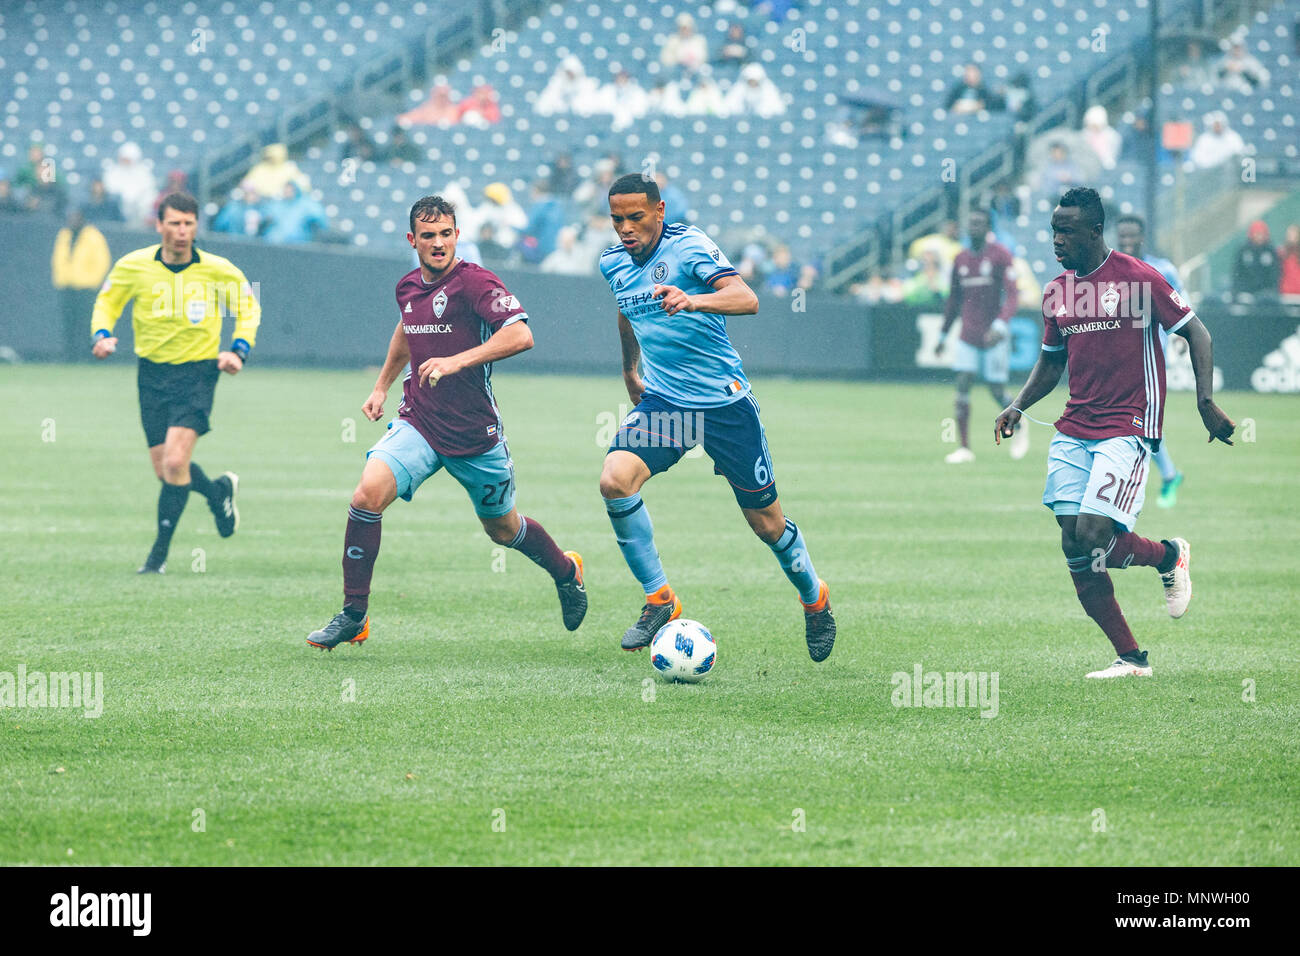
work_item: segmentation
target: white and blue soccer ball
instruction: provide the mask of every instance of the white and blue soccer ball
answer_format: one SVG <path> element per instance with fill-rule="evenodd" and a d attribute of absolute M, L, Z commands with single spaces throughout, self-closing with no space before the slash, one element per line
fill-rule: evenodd
<path fill-rule="evenodd" d="M 678 619 L 667 624 L 657 632 L 650 645 L 651 666 L 666 680 L 693 683 L 699 681 L 712 670 L 716 662 L 717 645 L 709 630 L 697 621 L 685 619 Z"/>

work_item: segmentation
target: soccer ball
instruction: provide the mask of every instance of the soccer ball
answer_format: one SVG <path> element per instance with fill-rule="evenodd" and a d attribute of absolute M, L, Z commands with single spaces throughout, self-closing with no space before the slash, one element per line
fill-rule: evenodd
<path fill-rule="evenodd" d="M 685 619 L 678 619 L 667 624 L 657 632 L 650 645 L 651 664 L 666 680 L 693 683 L 699 681 L 713 669 L 717 651 L 716 642 L 708 629 L 698 622 Z"/>

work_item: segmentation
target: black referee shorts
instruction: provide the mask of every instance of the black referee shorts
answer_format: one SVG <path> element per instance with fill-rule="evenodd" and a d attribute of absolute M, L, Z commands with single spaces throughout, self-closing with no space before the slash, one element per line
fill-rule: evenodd
<path fill-rule="evenodd" d="M 212 408 L 219 371 L 216 359 L 176 364 L 157 363 L 140 357 L 137 380 L 142 423 L 149 448 L 164 443 L 168 429 L 173 426 L 191 428 L 201 436 L 210 431 L 209 416 Z"/>

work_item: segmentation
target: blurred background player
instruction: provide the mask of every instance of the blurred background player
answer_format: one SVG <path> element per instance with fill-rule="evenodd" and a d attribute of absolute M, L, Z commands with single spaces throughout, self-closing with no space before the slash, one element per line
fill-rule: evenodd
<path fill-rule="evenodd" d="M 340 643 L 359 644 L 369 637 L 368 599 L 374 565 L 380 545 L 382 512 L 399 496 L 408 501 L 424 481 L 445 467 L 468 493 L 485 531 L 495 543 L 519 550 L 549 573 L 556 583 L 565 627 L 571 631 L 579 626 L 588 608 L 579 554 L 561 551 L 540 523 L 516 512 L 513 464 L 491 386 L 492 363 L 527 350 L 534 345 L 526 311 L 493 272 L 455 257 L 458 237 L 454 207 L 440 196 L 426 196 L 411 206 L 408 238 L 420 265 L 400 279 L 395 290 L 399 319 L 374 390 L 362 406 L 370 421 L 380 420 L 389 388 L 409 360 L 398 417 L 389 424 L 387 433 L 371 448 L 349 509 L 343 556 L 344 602 L 342 612 L 306 639 L 310 645 L 330 651 Z"/>
<path fill-rule="evenodd" d="M 1065 272 L 1045 287 L 1042 310 L 1045 328 L 1039 359 L 1014 403 L 997 416 L 994 432 L 995 442 L 1009 436 L 1023 412 L 1054 389 L 1068 363 L 1070 396 L 1050 446 L 1043 503 L 1052 510 L 1062 531 L 1061 542 L 1080 604 L 1111 641 L 1118 656 L 1108 668 L 1085 675 L 1097 679 L 1152 675 L 1146 651 L 1141 651 L 1116 600 L 1108 567 L 1153 566 L 1161 576 L 1168 613 L 1176 619 L 1185 613 L 1192 594 L 1189 543 L 1181 538 L 1158 541 L 1139 537 L 1132 531 L 1143 504 L 1148 454 L 1160 442 L 1165 392 L 1163 353 L 1152 325 L 1141 313 L 1144 304 L 1131 301 L 1130 290 L 1146 285 L 1152 292 L 1149 306 L 1157 323 L 1187 339 L 1195 373 L 1198 409 L 1211 438 L 1230 444 L 1234 425 L 1212 400 L 1213 361 L 1211 336 L 1191 309 L 1152 267 L 1104 245 L 1104 213 L 1098 193 L 1090 188 L 1072 188 L 1062 196 L 1051 218 L 1054 250 Z"/>
<path fill-rule="evenodd" d="M 158 501 L 156 539 L 139 573 L 163 573 L 171 539 L 191 492 L 203 496 L 213 514 L 219 535 L 229 538 L 240 525 L 237 507 L 238 476 L 229 471 L 213 480 L 191 459 L 197 439 L 210 430 L 209 420 L 219 373 L 237 374 L 249 357 L 260 321 L 260 306 L 244 274 L 228 260 L 194 246 L 199 207 L 192 196 L 175 192 L 161 199 L 156 227 L 162 242 L 128 253 L 116 262 L 96 298 L 91 323 L 94 357 L 103 360 L 115 351 L 118 339 L 111 332 L 127 302 L 134 300 L 132 320 L 136 353 L 139 357 L 137 380 L 142 422 L 154 471 L 162 483 Z M 235 316 L 231 349 L 219 352 L 223 312 L 233 306 Z"/>
<path fill-rule="evenodd" d="M 1143 255 L 1145 224 L 1143 219 L 1135 215 L 1124 215 L 1117 220 L 1117 248 L 1126 255 L 1139 259 L 1156 269 L 1170 286 L 1186 301 L 1185 290 L 1175 267 L 1169 260 L 1153 255 Z M 1184 480 L 1184 474 L 1176 468 L 1168 447 L 1168 440 L 1163 438 L 1154 457 L 1161 475 L 1162 487 L 1157 502 L 1157 507 L 1170 508 L 1176 504 L 1178 490 Z M 1169 335 L 1162 326 L 1157 325 L 1163 351 L 1166 356 L 1186 354 L 1187 344 L 1182 338 Z"/>
<path fill-rule="evenodd" d="M 960 313 L 961 329 L 952 368 L 957 372 L 955 408 L 961 446 L 945 457 L 946 462 L 956 464 L 973 462 L 975 457 L 969 446 L 970 388 L 977 374 L 985 381 L 1000 409 L 1008 404 L 1005 387 L 1009 377 L 1010 341 L 1008 322 L 1019 306 L 1012 252 L 990 238 L 990 216 L 985 209 L 971 208 L 967 219 L 970 247 L 959 252 L 953 261 L 949 296 L 945 307 L 944 322 L 935 354 L 942 355 L 948 332 Z M 1014 460 L 1027 454 L 1029 440 L 1027 427 L 1016 427 L 1009 452 Z"/>
<path fill-rule="evenodd" d="M 800 530 L 781 510 L 764 431 L 739 358 L 727 335 L 725 316 L 756 314 L 759 300 L 718 248 L 699 228 L 682 224 L 664 225 L 665 206 L 655 180 L 633 173 L 616 179 L 608 193 L 610 215 L 620 242 L 601 253 L 600 269 L 616 298 L 625 384 L 635 408 L 619 429 L 607 453 L 599 485 L 620 549 L 647 597 L 638 621 L 624 634 L 621 645 L 627 651 L 646 647 L 660 628 L 681 614 L 681 602 L 670 587 L 653 540 L 653 527 L 639 490 L 651 476 L 667 470 L 698 443 L 714 462 L 714 471 L 727 479 L 749 526 L 770 547 L 798 594 L 804 612 L 806 645 L 813 661 L 824 661 L 833 648 L 836 630 L 827 585 L 818 578 Z M 645 381 L 637 369 L 643 358 Z"/>

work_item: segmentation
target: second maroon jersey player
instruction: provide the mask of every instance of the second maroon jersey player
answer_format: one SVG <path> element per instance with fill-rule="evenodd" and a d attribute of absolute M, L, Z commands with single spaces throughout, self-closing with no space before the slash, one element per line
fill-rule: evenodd
<path fill-rule="evenodd" d="M 1079 602 L 1110 640 L 1118 657 L 1108 667 L 1086 674 L 1090 679 L 1151 675 L 1147 652 L 1140 649 L 1117 602 L 1109 570 L 1140 566 L 1154 567 L 1161 577 L 1168 613 L 1176 619 L 1186 612 L 1191 595 L 1190 546 L 1184 538 L 1151 540 L 1132 531 L 1142 506 L 1147 461 L 1161 439 L 1165 393 L 1164 369 L 1157 325 L 1187 339 L 1195 374 L 1198 411 L 1211 439 L 1230 444 L 1234 425 L 1212 399 L 1213 344 L 1203 324 L 1153 267 L 1107 248 L 1103 239 L 1104 211 L 1098 193 L 1088 188 L 1067 190 L 1052 215 L 1053 246 L 1065 272 L 1046 286 L 1043 302 L 1044 336 L 1039 358 L 1020 394 L 995 421 L 995 441 L 1009 436 L 1025 410 L 1052 391 L 1068 364 L 1070 397 L 1050 446 L 1043 503 L 1052 509 L 1061 531 L 1060 542 Z"/>

